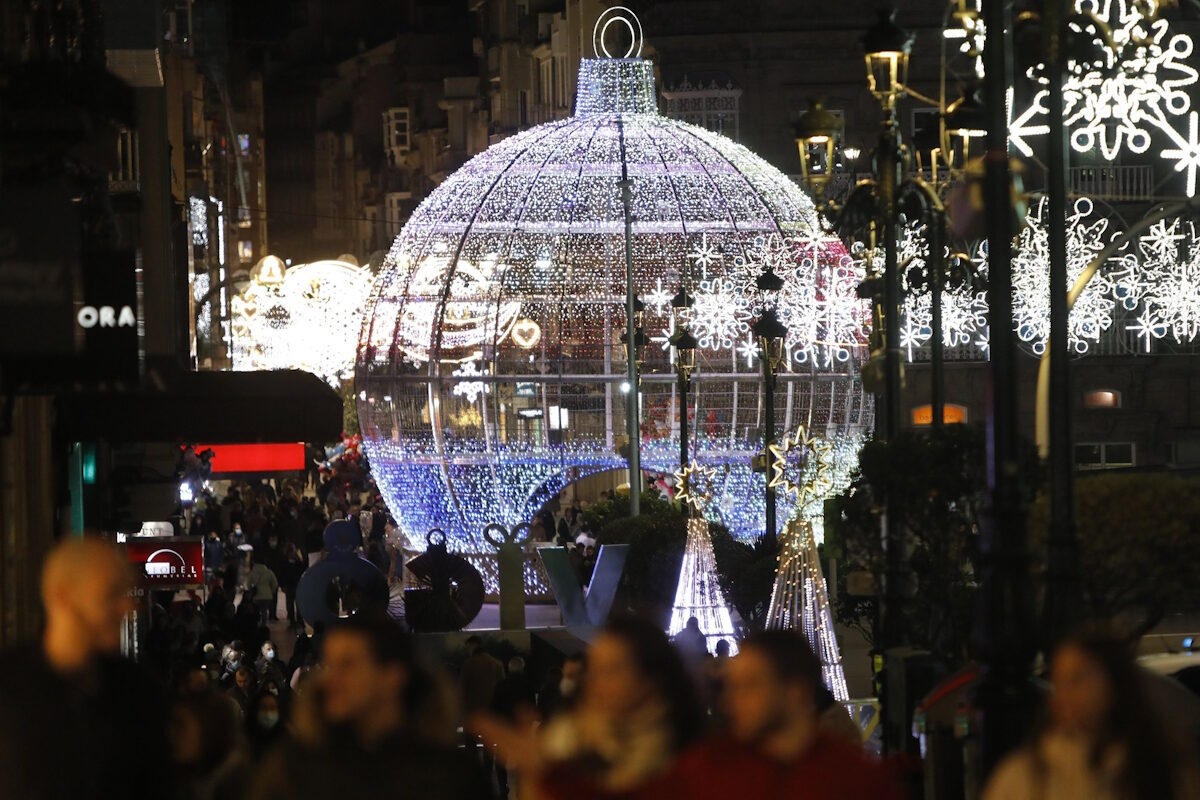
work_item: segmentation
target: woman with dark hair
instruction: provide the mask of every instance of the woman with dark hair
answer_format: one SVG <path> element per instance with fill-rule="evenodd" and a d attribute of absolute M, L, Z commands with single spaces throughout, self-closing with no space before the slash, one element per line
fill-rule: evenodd
<path fill-rule="evenodd" d="M 704 731 L 704 722 L 687 669 L 663 632 L 646 620 L 631 617 L 612 620 L 589 647 L 579 703 L 568 713 L 558 716 L 537 732 L 528 721 L 514 726 L 494 717 L 478 716 L 468 722 L 487 744 L 495 745 L 500 755 L 522 779 L 538 787 L 533 795 L 543 800 L 619 797 L 658 797 L 678 754 Z"/>
<path fill-rule="evenodd" d="M 1200 797 L 1200 786 L 1184 749 L 1178 745 L 1167 720 L 1156 714 L 1146 690 L 1146 677 L 1135 665 L 1131 648 L 1123 641 L 1102 633 L 1087 633 L 1065 640 L 1054 653 L 1050 675 L 1052 686 L 1047 717 L 1034 741 L 1000 764 L 984 792 L 985 800 L 1074 797 L 1096 800 L 1168 800 Z"/>

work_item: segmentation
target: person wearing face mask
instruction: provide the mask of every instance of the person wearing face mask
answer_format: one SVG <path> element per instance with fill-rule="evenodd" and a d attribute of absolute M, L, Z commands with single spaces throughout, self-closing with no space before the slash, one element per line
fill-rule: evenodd
<path fill-rule="evenodd" d="M 566 656 L 561 668 L 555 668 L 548 671 L 546 680 L 538 694 L 538 710 L 544 720 L 548 720 L 572 708 L 577 699 L 579 687 L 583 676 L 585 665 L 585 654 L 580 652 Z"/>
<path fill-rule="evenodd" d="M 253 757 L 256 761 L 283 737 L 285 729 L 282 719 L 282 705 L 278 695 L 267 691 L 260 691 L 253 700 L 246 714 L 246 730 Z"/>
<path fill-rule="evenodd" d="M 277 648 L 273 642 L 267 641 L 260 647 L 260 655 L 255 664 L 255 672 L 260 683 L 270 680 L 281 685 L 284 681 L 283 669 L 277 658 Z"/>
<path fill-rule="evenodd" d="M 145 800 L 172 796 L 173 785 L 167 741 L 167 709 L 164 694 L 147 671 L 120 656 L 123 622 L 133 607 L 133 576 L 124 554 L 106 541 L 94 538 L 70 538 L 58 544 L 47 556 L 42 567 L 41 590 L 46 625 L 39 641 L 0 653 L 0 798 L 31 800 L 55 798 L 124 798 Z M 127 759 L 131 752 L 148 761 L 131 770 Z"/>

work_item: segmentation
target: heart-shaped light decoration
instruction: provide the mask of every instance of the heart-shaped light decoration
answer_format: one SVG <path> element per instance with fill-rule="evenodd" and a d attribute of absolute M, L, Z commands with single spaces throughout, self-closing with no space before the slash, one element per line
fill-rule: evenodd
<path fill-rule="evenodd" d="M 511 334 L 513 341 L 520 347 L 524 349 L 531 349 L 537 345 L 540 340 L 542 333 L 541 329 L 537 322 L 529 319 L 519 319 L 515 323 L 512 329 Z"/>

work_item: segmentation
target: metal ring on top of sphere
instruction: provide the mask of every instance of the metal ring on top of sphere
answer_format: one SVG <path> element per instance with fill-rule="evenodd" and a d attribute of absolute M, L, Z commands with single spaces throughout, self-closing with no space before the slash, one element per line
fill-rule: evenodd
<path fill-rule="evenodd" d="M 634 12 L 625 6 L 614 6 L 603 11 L 597 19 L 593 31 L 593 43 L 594 51 L 597 57 L 618 58 L 639 58 L 642 51 L 644 38 L 640 21 Z M 610 25 L 616 22 L 624 24 L 629 31 L 631 41 L 626 53 L 621 56 L 615 56 L 610 52 L 605 43 L 606 36 Z"/>

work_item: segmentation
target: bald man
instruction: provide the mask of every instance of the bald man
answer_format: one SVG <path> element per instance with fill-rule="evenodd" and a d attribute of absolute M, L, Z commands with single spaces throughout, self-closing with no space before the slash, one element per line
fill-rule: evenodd
<path fill-rule="evenodd" d="M 40 642 L 0 654 L 0 797 L 44 799 L 73 797 L 156 798 L 170 795 L 165 703 L 154 681 L 140 668 L 119 656 L 123 618 L 133 607 L 131 570 L 121 550 L 99 538 L 63 540 L 48 554 L 42 569 L 42 597 L 47 625 Z"/>

